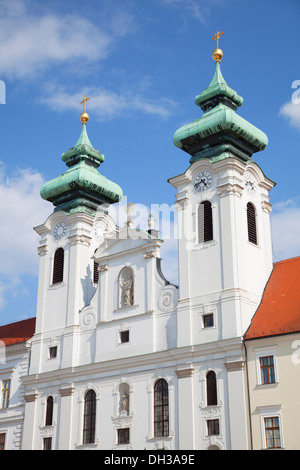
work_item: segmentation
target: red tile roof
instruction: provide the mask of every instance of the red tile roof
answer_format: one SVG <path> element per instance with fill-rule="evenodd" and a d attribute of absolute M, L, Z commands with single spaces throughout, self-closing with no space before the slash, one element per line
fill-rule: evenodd
<path fill-rule="evenodd" d="M 252 319 L 251 323 L 244 336 L 245 340 L 268 336 L 284 334 L 300 331 L 300 256 L 275 263 L 270 277 L 264 292 L 261 303 Z"/>
<path fill-rule="evenodd" d="M 29 319 L 20 321 L 2 326 L 0 326 L 0 341 L 4 342 L 6 346 L 15 344 L 22 343 L 30 339 L 33 335 L 35 331 L 35 326 L 36 318 L 31 318 Z"/>

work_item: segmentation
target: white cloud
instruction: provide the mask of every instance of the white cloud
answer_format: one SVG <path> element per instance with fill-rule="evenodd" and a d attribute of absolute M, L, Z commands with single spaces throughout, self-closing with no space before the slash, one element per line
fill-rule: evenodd
<path fill-rule="evenodd" d="M 84 17 L 76 14 L 54 14 L 49 12 L 42 14 L 32 13 L 26 7 L 25 0 L 10 0 L 0 6 L 0 73 L 2 77 L 15 78 L 34 77 L 40 72 L 47 70 L 54 65 L 62 65 L 66 67 L 71 64 L 76 64 L 78 69 L 82 68 L 85 63 L 95 63 L 107 57 L 115 38 L 123 36 L 134 31 L 134 20 L 127 12 L 121 11 L 117 12 L 112 20 L 103 21 L 100 28 Z M 29 6 L 31 2 L 27 2 Z"/>
<path fill-rule="evenodd" d="M 300 130 L 300 103 L 295 103 L 297 102 L 290 101 L 282 106 L 280 109 L 279 115 L 281 115 L 287 118 L 292 126 L 298 128 L 296 129 Z"/>
<path fill-rule="evenodd" d="M 283 201 L 277 204 L 274 204 L 271 216 L 272 236 L 273 244 L 274 260 L 292 258 L 290 257 L 300 256 L 300 208 L 296 206 L 295 202 L 292 199 L 287 201 Z"/>
<path fill-rule="evenodd" d="M 180 9 L 180 15 L 182 19 L 189 18 L 193 18 L 199 21 L 204 25 L 207 25 L 207 21 L 210 15 L 213 14 L 215 8 L 225 6 L 230 0 L 170 0 L 161 0 L 162 4 L 171 7 Z"/>
<path fill-rule="evenodd" d="M 12 177 L 7 176 L 5 167 L 1 163 L 0 168 L 0 198 L 1 202 L 0 209 L 1 231 L 0 258 L 0 309 L 5 303 L 5 296 L 15 288 L 22 289 L 21 284 L 21 277 L 27 274 L 34 275 L 38 275 L 38 258 L 37 253 L 38 237 L 32 228 L 42 221 L 49 215 L 49 203 L 41 199 L 40 194 L 40 188 L 43 183 L 43 179 L 40 173 L 29 169 L 20 169 L 15 171 Z"/>
<path fill-rule="evenodd" d="M 139 111 L 145 114 L 157 115 L 164 118 L 168 117 L 176 105 L 174 101 L 166 98 L 150 99 L 149 98 L 131 91 L 117 93 L 114 91 L 100 87 L 91 89 L 86 89 L 79 92 L 73 93 L 61 86 L 56 86 L 50 85 L 46 87 L 48 95 L 40 99 L 41 103 L 45 104 L 55 111 L 76 110 L 82 110 L 81 102 L 83 94 L 86 93 L 90 99 L 88 103 L 88 111 L 91 111 L 100 120 L 112 119 L 116 116 L 125 115 L 134 111 Z"/>

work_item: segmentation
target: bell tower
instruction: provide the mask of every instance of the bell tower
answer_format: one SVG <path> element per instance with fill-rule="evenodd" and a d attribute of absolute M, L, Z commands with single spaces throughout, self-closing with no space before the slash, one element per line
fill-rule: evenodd
<path fill-rule="evenodd" d="M 80 137 L 75 145 L 61 155 L 68 168 L 64 173 L 43 185 L 40 192 L 42 197 L 54 205 L 54 210 L 45 223 L 35 228 L 41 238 L 38 250 L 40 258 L 38 295 L 35 336 L 32 341 L 32 348 L 30 373 L 38 373 L 62 367 L 76 366 L 78 357 L 78 336 L 79 313 L 83 307 L 89 303 L 96 289 L 97 268 L 93 259 L 93 254 L 102 241 L 104 231 L 117 229 L 106 212 L 107 205 L 119 202 L 122 196 L 122 188 L 99 173 L 97 169 L 104 161 L 104 155 L 93 147 L 88 137 L 86 128 L 89 118 L 86 108 L 88 99 L 85 95 L 83 100 L 84 110 L 80 117 L 82 125 Z"/>
<path fill-rule="evenodd" d="M 223 33 L 217 32 L 212 39 L 217 40 L 217 47 L 213 53 L 215 72 L 209 87 L 196 96 L 195 102 L 205 114 L 177 130 L 174 135 L 174 144 L 190 156 L 190 165 L 184 174 L 168 179 L 176 189 L 176 204 L 178 212 L 179 260 L 178 346 L 224 340 L 242 336 L 259 304 L 264 288 L 272 269 L 272 252 L 270 228 L 270 213 L 269 192 L 274 184 L 253 160 L 252 155 L 266 148 L 268 140 L 265 134 L 236 113 L 237 108 L 242 105 L 243 99 L 225 81 L 221 72 L 222 51 L 218 46 L 218 40 Z"/>

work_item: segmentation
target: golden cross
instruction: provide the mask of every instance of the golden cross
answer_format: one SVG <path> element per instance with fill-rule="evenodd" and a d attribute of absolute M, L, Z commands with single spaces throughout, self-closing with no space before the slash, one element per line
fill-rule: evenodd
<path fill-rule="evenodd" d="M 218 49 L 218 41 L 221 36 L 222 35 L 225 33 L 221 32 L 217 29 L 217 31 L 211 39 L 214 40 L 216 40 L 216 46 Z"/>
<path fill-rule="evenodd" d="M 84 114 L 86 111 L 86 104 L 87 102 L 90 98 L 87 97 L 85 93 L 84 96 L 84 97 L 82 101 L 81 100 L 81 104 L 85 105 L 84 106 Z"/>

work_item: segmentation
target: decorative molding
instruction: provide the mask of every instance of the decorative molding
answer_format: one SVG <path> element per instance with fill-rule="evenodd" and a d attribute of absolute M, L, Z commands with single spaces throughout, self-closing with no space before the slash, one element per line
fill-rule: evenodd
<path fill-rule="evenodd" d="M 98 266 L 98 272 L 101 273 L 105 272 L 109 270 L 109 268 L 108 264 L 105 264 Z"/>
<path fill-rule="evenodd" d="M 244 369 L 245 365 L 245 361 L 234 361 L 236 362 L 232 362 L 224 363 L 225 367 L 228 372 L 235 371 L 239 371 Z"/>
<path fill-rule="evenodd" d="M 80 235 L 74 234 L 76 235 L 70 235 L 68 238 L 71 247 L 72 246 L 78 244 L 82 244 L 86 246 L 90 246 L 92 239 L 92 238 L 85 235 Z"/>
<path fill-rule="evenodd" d="M 81 329 L 85 329 L 94 328 L 96 324 L 96 314 L 94 310 L 90 308 L 86 308 L 88 309 L 82 311 L 80 314 L 80 321 L 79 319 Z"/>
<path fill-rule="evenodd" d="M 43 245 L 38 247 L 38 254 L 39 256 L 43 256 L 46 255 L 49 249 L 48 245 L 46 244 Z"/>
<path fill-rule="evenodd" d="M 63 397 L 72 396 L 74 392 L 75 388 L 74 387 L 70 387 L 68 388 L 64 388 L 59 390 L 59 392 L 62 398 Z"/>
<path fill-rule="evenodd" d="M 243 190 L 244 188 L 241 186 L 237 184 L 232 184 L 228 183 L 223 185 L 222 185 L 217 188 L 217 193 L 219 197 L 222 197 L 230 195 L 234 195 L 240 197 L 242 196 Z"/>
<path fill-rule="evenodd" d="M 164 312 L 171 311 L 174 307 L 174 293 L 172 288 L 168 287 L 161 289 L 160 299 L 159 297 L 159 306 L 161 310 L 166 311 Z"/>
<path fill-rule="evenodd" d="M 131 415 L 123 414 L 125 415 L 120 414 L 119 416 L 111 418 L 113 422 L 116 427 L 122 427 L 131 425 L 133 417 L 133 412 Z"/>
<path fill-rule="evenodd" d="M 184 209 L 189 203 L 189 198 L 187 197 L 181 197 L 181 198 L 176 200 L 175 203 L 175 207 L 177 210 Z"/>
<path fill-rule="evenodd" d="M 144 255 L 144 257 L 145 259 L 156 258 L 157 254 L 155 250 L 153 250 L 146 252 Z"/>
<path fill-rule="evenodd" d="M 262 209 L 265 213 L 270 214 L 270 213 L 272 209 L 272 205 L 269 203 L 265 201 L 262 201 L 261 204 Z"/>
<path fill-rule="evenodd" d="M 192 377 L 194 373 L 194 369 L 192 368 L 186 368 L 188 369 L 177 370 L 175 371 L 178 378 L 179 379 L 183 378 Z"/>
<path fill-rule="evenodd" d="M 36 391 L 35 393 L 29 394 L 24 396 L 25 402 L 28 403 L 36 401 L 38 397 L 38 393 Z"/>
<path fill-rule="evenodd" d="M 56 424 L 55 422 L 55 425 L 47 426 L 40 426 L 40 434 L 42 438 L 53 437 L 54 435 L 55 428 Z"/>

